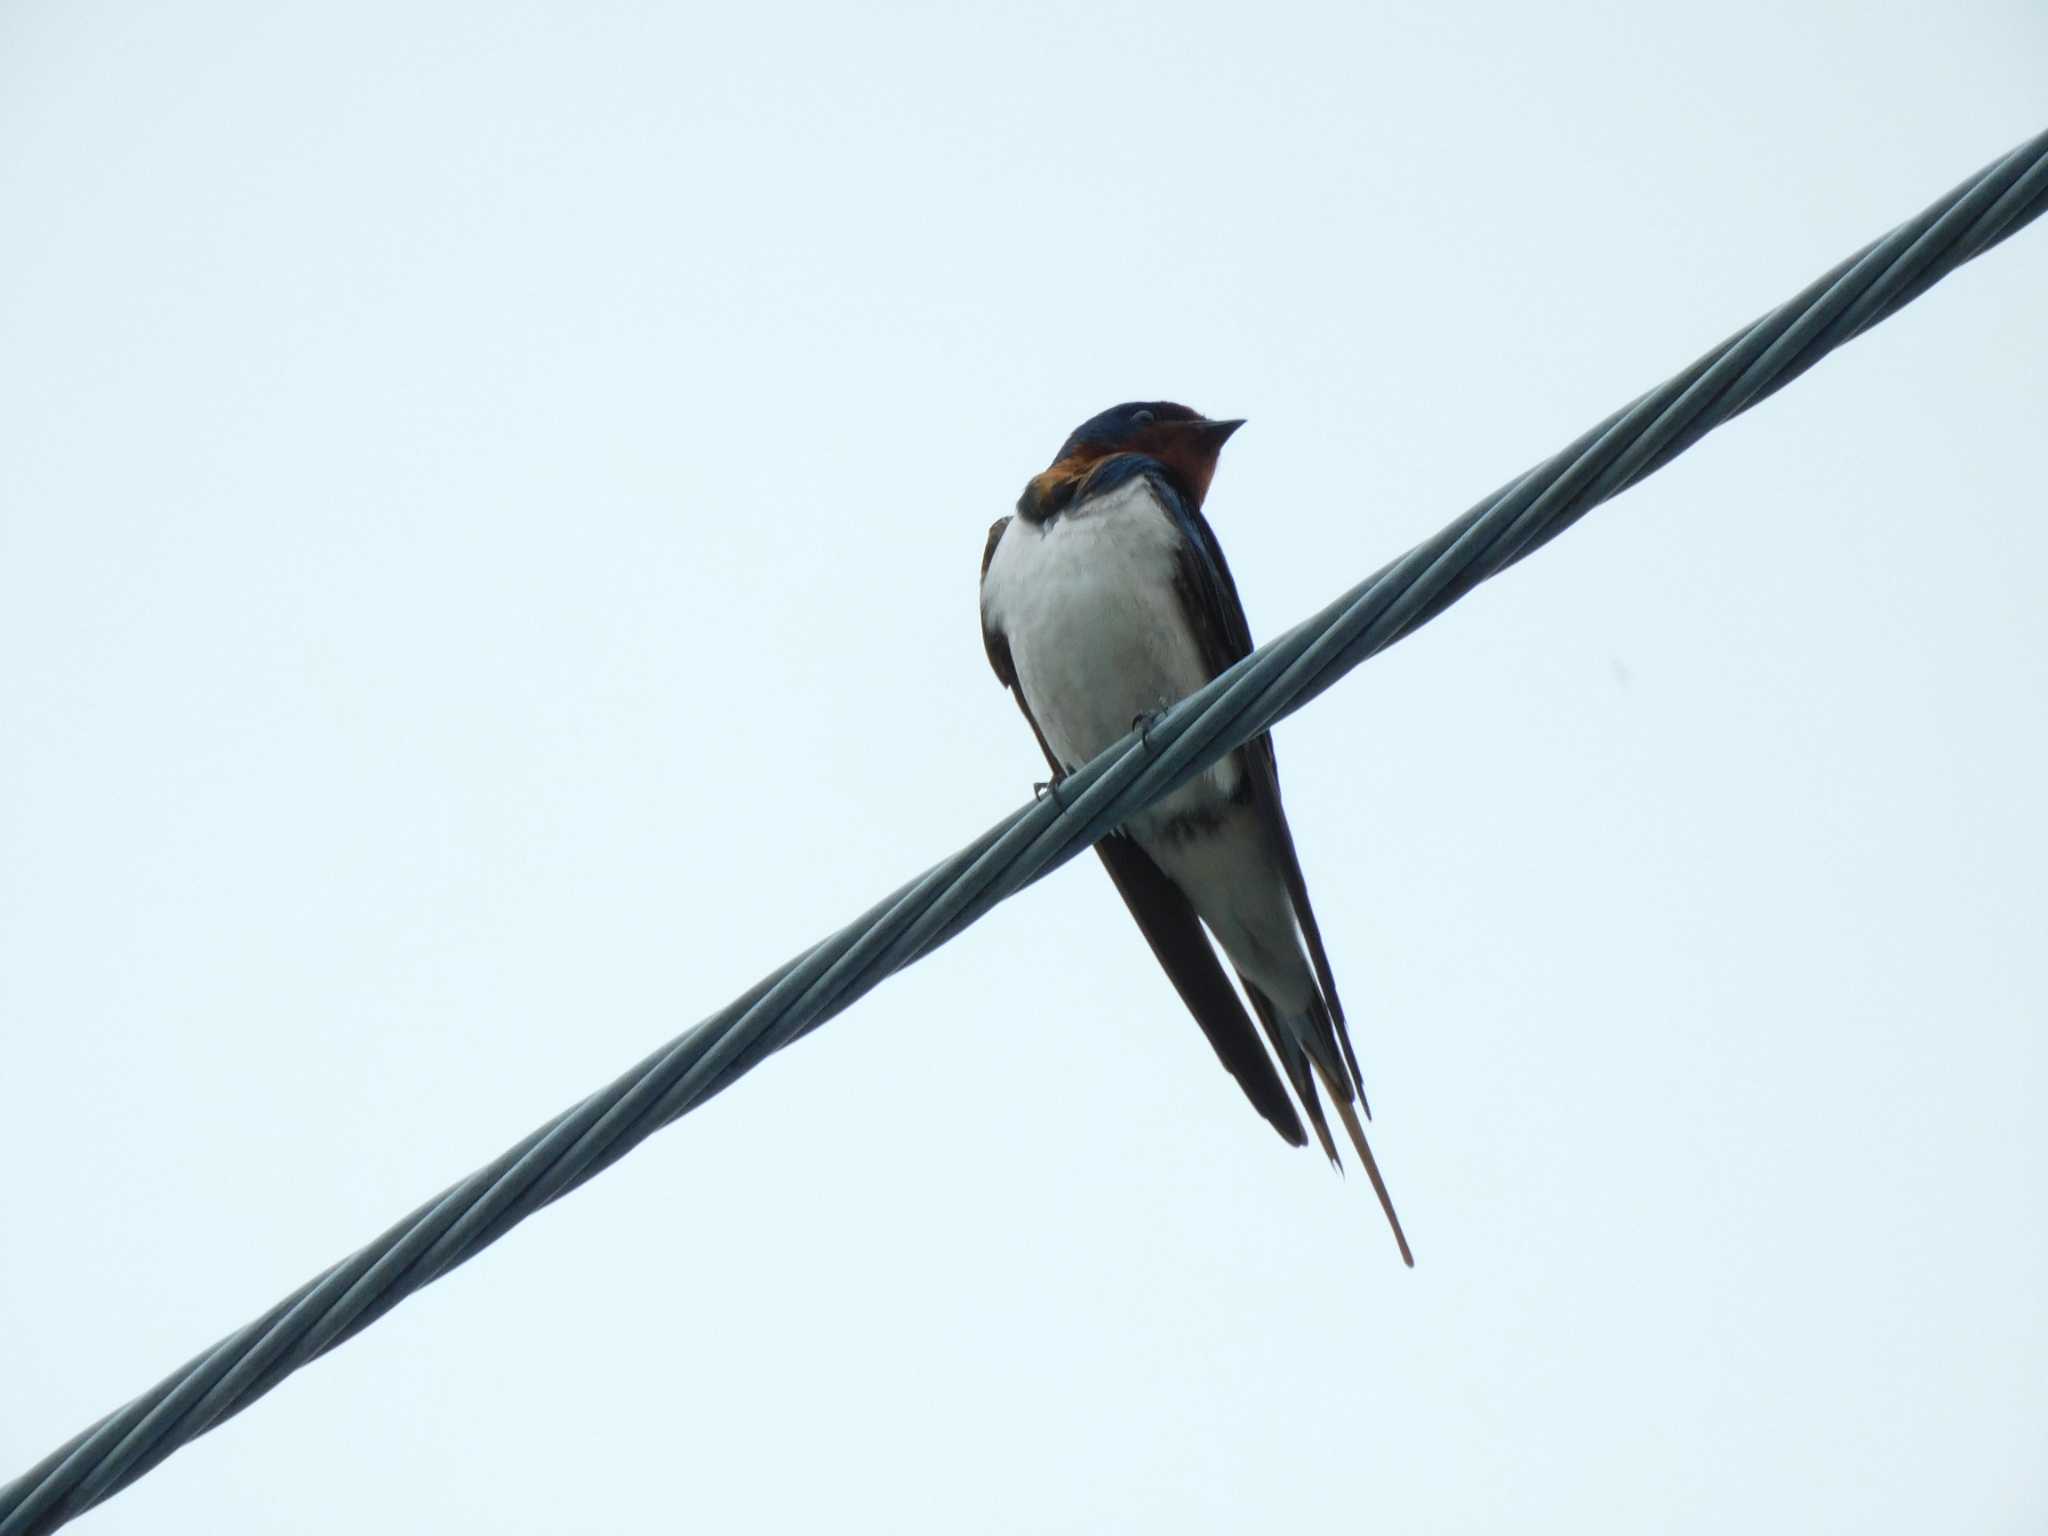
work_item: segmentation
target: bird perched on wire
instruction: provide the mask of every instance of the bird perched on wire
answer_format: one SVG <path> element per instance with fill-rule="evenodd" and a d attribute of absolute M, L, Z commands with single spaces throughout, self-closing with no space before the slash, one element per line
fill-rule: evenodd
<path fill-rule="evenodd" d="M 980 603 L 985 646 L 997 678 L 1013 692 L 1058 780 L 1249 654 L 1253 645 L 1235 584 L 1202 509 L 1223 445 L 1243 422 L 1210 420 L 1177 403 L 1122 404 L 1083 423 L 1068 437 L 1048 469 L 1029 480 L 1013 514 L 991 526 L 982 564 Z M 1371 1179 L 1406 1264 L 1414 1260 L 1357 1115 L 1366 1106 L 1357 1063 L 1282 804 L 1271 737 L 1262 734 L 1099 841 L 1096 850 L 1159 961 L 1219 1057 L 1257 1109 L 1292 1146 L 1307 1144 L 1299 1116 L 1201 927 L 1205 923 L 1228 958 L 1325 1154 L 1340 1164 L 1316 1086 L 1321 1083 Z"/>

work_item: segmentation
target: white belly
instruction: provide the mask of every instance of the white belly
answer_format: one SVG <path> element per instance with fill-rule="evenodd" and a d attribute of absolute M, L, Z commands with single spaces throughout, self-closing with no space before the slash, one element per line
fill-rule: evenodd
<path fill-rule="evenodd" d="M 1131 731 L 1134 718 L 1164 709 L 1206 683 L 1211 675 L 1192 642 L 1174 584 L 1181 535 L 1150 485 L 1140 478 L 1063 512 L 1048 525 L 1035 525 L 1013 517 L 993 555 L 982 592 L 986 619 L 1004 635 L 1024 701 L 1062 767 L 1076 768 Z M 1181 815 L 1235 789 L 1239 771 L 1232 755 L 1168 798 L 1144 822 Z"/>

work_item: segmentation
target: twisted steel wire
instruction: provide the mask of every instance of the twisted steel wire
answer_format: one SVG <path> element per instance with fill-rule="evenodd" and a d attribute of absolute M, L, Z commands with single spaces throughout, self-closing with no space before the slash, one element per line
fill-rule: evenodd
<path fill-rule="evenodd" d="M 2048 209 L 2048 131 L 2004 157 L 1508 485 L 1312 617 L 1256 651 L 1153 723 L 1143 737 L 1129 736 L 1040 797 L 779 969 L 724 1008 L 444 1192 L 111 1415 L 82 1432 L 0 1491 L 0 1536 L 48 1532 L 90 1509 L 541 1209 L 966 927 L 1228 752 L 1310 701 L 1363 661 L 1433 618 L 1477 584 L 1532 553 L 1602 502 L 1652 473 L 1715 427 L 1746 410 Z"/>

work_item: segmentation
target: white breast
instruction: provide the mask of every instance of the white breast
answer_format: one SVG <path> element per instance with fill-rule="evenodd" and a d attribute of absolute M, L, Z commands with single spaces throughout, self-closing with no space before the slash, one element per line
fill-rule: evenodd
<path fill-rule="evenodd" d="M 1182 535 L 1151 485 L 1141 477 L 1062 512 L 1047 525 L 1013 517 L 993 554 L 982 589 L 983 623 L 1005 636 L 1022 696 L 1062 767 L 1075 768 L 1130 732 L 1135 717 L 1163 709 L 1204 684 L 1211 675 L 1193 644 L 1174 585 Z M 1159 806 L 1157 814 L 1174 815 L 1236 786 L 1237 767 L 1228 758 Z"/>

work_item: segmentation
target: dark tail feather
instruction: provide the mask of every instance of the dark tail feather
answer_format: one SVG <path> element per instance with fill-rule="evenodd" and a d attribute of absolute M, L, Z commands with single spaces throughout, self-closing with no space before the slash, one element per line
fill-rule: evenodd
<path fill-rule="evenodd" d="M 1342 1164 L 1327 1124 L 1322 1105 L 1314 1087 L 1313 1071 L 1307 1051 L 1278 1017 L 1271 1003 L 1260 990 L 1240 973 L 1240 979 L 1272 1047 L 1332 1167 L 1342 1173 Z"/>

